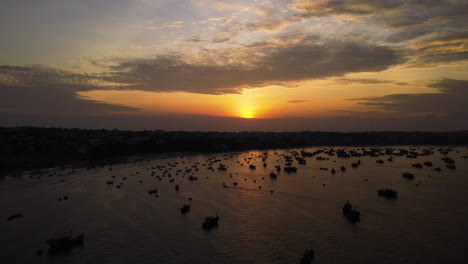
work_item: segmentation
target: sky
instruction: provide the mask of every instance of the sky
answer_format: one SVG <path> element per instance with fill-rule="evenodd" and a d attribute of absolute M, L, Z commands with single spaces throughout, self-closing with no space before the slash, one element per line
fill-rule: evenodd
<path fill-rule="evenodd" d="M 0 14 L 0 126 L 32 126 L 136 130 L 235 131 L 298 131 L 303 130 L 326 131 L 443 131 L 468 129 L 468 21 L 468 2 L 463 0 L 305 0 L 251 1 L 233 0 L 3 0 Z"/>

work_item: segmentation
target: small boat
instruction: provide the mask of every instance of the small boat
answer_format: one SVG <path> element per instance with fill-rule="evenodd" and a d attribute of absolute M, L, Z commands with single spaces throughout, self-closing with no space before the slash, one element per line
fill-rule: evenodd
<path fill-rule="evenodd" d="M 72 236 L 65 236 L 58 238 L 51 239 L 47 240 L 47 242 L 50 248 L 49 249 L 49 254 L 53 254 L 63 252 L 68 250 L 75 246 L 78 246 L 83 245 L 84 235 L 83 233 L 73 238 L 70 237 Z"/>
<path fill-rule="evenodd" d="M 284 171 L 289 173 L 292 172 L 297 172 L 297 168 L 295 167 L 284 167 Z"/>
<path fill-rule="evenodd" d="M 402 174 L 404 178 L 411 180 L 414 179 L 414 174 L 407 172 L 406 172 Z"/>
<path fill-rule="evenodd" d="M 452 164 L 448 164 L 447 163 L 446 168 L 454 170 L 452 169 L 456 169 L 456 166 Z"/>
<path fill-rule="evenodd" d="M 180 210 L 180 211 L 181 214 L 185 214 L 190 211 L 191 205 L 189 205 L 185 204 Z"/>
<path fill-rule="evenodd" d="M 147 191 L 149 192 L 147 193 L 151 195 L 152 194 L 157 194 L 158 193 L 158 189 L 156 188 L 152 190 Z"/>
<path fill-rule="evenodd" d="M 360 211 L 356 210 L 357 209 L 353 209 L 347 214 L 346 215 L 347 219 L 351 222 L 353 223 L 361 221 L 360 220 Z"/>
<path fill-rule="evenodd" d="M 217 226 L 218 224 L 219 216 L 215 215 L 217 216 L 209 216 L 205 217 L 205 220 L 202 224 L 202 228 L 208 230 L 212 228 Z"/>
<path fill-rule="evenodd" d="M 301 259 L 301 264 L 310 264 L 314 258 L 314 251 L 311 249 L 306 249 L 304 253 L 302 258 Z"/>
<path fill-rule="evenodd" d="M 360 220 L 360 212 L 352 207 L 352 205 L 348 202 L 350 201 L 346 201 L 345 205 L 343 207 L 342 212 L 343 210 L 343 215 L 346 216 L 349 221 L 353 223 L 361 221 Z"/>
<path fill-rule="evenodd" d="M 343 214 L 347 214 L 351 212 L 352 208 L 352 205 L 348 202 L 350 201 L 346 201 L 345 205 L 344 205 L 342 210 L 343 212 Z"/>
<path fill-rule="evenodd" d="M 392 198 L 396 198 L 398 192 L 395 190 L 383 188 L 378 190 L 377 189 L 378 195 L 387 197 Z"/>
<path fill-rule="evenodd" d="M 7 218 L 7 221 L 11 221 L 15 219 L 23 217 L 23 214 L 21 213 L 17 213 L 19 214 L 12 215 Z"/>

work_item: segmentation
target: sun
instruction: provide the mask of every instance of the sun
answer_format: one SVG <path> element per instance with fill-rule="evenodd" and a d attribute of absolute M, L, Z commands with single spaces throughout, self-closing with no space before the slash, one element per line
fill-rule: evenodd
<path fill-rule="evenodd" d="M 255 118 L 255 111 L 254 113 L 253 109 L 245 109 L 241 111 L 240 116 L 241 118 L 252 119 L 250 118 Z"/>

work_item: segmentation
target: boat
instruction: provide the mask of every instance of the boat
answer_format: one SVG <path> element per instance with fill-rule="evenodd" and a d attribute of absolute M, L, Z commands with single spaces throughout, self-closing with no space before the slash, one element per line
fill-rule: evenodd
<path fill-rule="evenodd" d="M 49 249 L 49 254 L 53 254 L 63 252 L 68 250 L 75 246 L 78 246 L 83 245 L 84 235 L 83 233 L 79 235 L 73 238 L 72 239 L 70 234 L 70 236 L 65 236 L 58 238 L 51 239 L 47 240 L 47 242 L 50 248 Z"/>
<path fill-rule="evenodd" d="M 314 258 L 314 251 L 311 249 L 306 249 L 304 253 L 302 258 L 301 259 L 301 264 L 310 264 Z"/>
<path fill-rule="evenodd" d="M 429 167 L 433 166 L 433 163 L 429 161 L 427 161 L 423 163 L 424 165 Z"/>
<path fill-rule="evenodd" d="M 295 167 L 284 167 L 284 171 L 289 173 L 292 172 L 297 172 L 297 168 Z"/>
<path fill-rule="evenodd" d="M 353 209 L 347 214 L 346 215 L 347 219 L 351 222 L 353 223 L 361 221 L 360 220 L 360 211 L 356 210 L 357 209 Z"/>
<path fill-rule="evenodd" d="M 182 214 L 185 214 L 190 211 L 191 205 L 186 204 L 180 209 L 180 213 Z"/>
<path fill-rule="evenodd" d="M 351 212 L 352 208 L 352 205 L 348 202 L 350 201 L 346 201 L 345 205 L 344 205 L 342 210 L 343 212 L 343 214 L 347 214 Z"/>
<path fill-rule="evenodd" d="M 152 194 L 157 194 L 158 193 L 158 189 L 156 188 L 152 190 L 147 191 L 149 192 L 147 193 L 151 195 Z"/>
<path fill-rule="evenodd" d="M 353 223 L 361 221 L 360 220 L 360 212 L 352 207 L 352 205 L 348 202 L 350 201 L 346 201 L 345 205 L 343 207 L 342 212 L 343 210 L 343 215 L 351 222 Z"/>
<path fill-rule="evenodd" d="M 448 164 L 447 163 L 446 168 L 451 169 L 456 169 L 456 166 L 452 164 Z"/>
<path fill-rule="evenodd" d="M 205 217 L 205 221 L 202 224 L 202 228 L 208 230 L 214 227 L 218 226 L 218 224 L 219 216 L 217 215 L 215 216 L 209 216 Z"/>
<path fill-rule="evenodd" d="M 392 198 L 396 198 L 398 192 L 395 190 L 383 188 L 377 190 L 378 194 L 378 195 L 387 197 Z"/>
<path fill-rule="evenodd" d="M 19 214 L 12 215 L 7 218 L 7 221 L 11 221 L 17 218 L 19 218 L 23 217 L 23 214 L 21 213 L 17 213 Z"/>
<path fill-rule="evenodd" d="M 406 172 L 402 174 L 404 178 L 412 180 L 413 178 L 414 180 L 414 174 L 407 172 Z"/>

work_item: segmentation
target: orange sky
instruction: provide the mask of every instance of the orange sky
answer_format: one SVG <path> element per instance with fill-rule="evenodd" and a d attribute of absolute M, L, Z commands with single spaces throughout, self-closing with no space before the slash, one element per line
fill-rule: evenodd
<path fill-rule="evenodd" d="M 254 119 L 323 118 L 384 119 L 391 123 L 395 119 L 421 118 L 444 117 L 453 121 L 468 115 L 467 105 L 461 98 L 467 98 L 468 68 L 468 37 L 466 14 L 468 3 L 458 0 L 427 1 L 315 0 L 256 1 L 242 0 L 202 0 L 118 1 L 104 0 L 96 2 L 65 0 L 52 4 L 42 1 L 6 1 L 0 13 L 0 110 L 3 120 L 12 120 L 7 124 L 28 125 L 42 119 L 38 124 L 61 124 L 53 116 L 70 116 L 71 124 L 77 116 L 102 116 L 103 123 L 109 115 L 130 117 L 197 116 Z M 213 122 L 211 129 L 223 129 Z"/>

